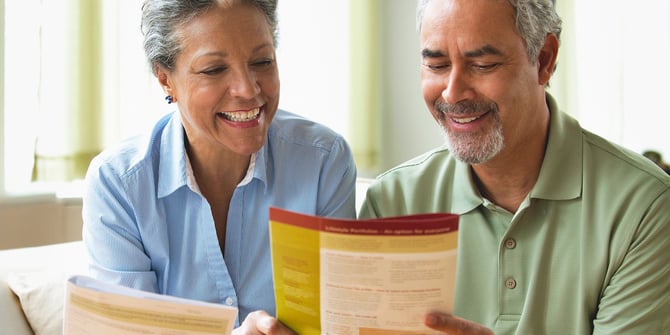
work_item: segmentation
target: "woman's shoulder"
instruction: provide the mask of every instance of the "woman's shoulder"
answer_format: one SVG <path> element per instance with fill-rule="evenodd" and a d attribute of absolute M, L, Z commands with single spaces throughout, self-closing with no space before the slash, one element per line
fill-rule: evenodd
<path fill-rule="evenodd" d="M 330 148 L 338 142 L 344 142 L 343 136 L 328 126 L 305 117 L 298 114 L 279 109 L 275 115 L 269 130 L 268 135 L 270 141 L 279 141 L 292 143 L 298 145 L 310 145 L 319 147 Z"/>
<path fill-rule="evenodd" d="M 106 148 L 95 157 L 91 163 L 91 167 L 101 168 L 102 166 L 115 171 L 119 174 L 124 174 L 136 169 L 140 166 L 148 163 L 153 166 L 152 161 L 159 159 L 160 147 L 162 143 L 161 139 L 166 131 L 170 131 L 170 124 L 175 121 L 176 113 L 170 113 L 157 120 L 150 132 L 130 136 Z"/>

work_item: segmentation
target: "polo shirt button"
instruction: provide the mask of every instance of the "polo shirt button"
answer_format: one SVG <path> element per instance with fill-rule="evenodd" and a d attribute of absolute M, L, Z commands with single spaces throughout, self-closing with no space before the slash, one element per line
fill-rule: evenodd
<path fill-rule="evenodd" d="M 505 286 L 509 289 L 514 289 L 516 287 L 517 283 L 513 278 L 510 278 L 505 281 Z"/>
<path fill-rule="evenodd" d="M 510 238 L 505 241 L 505 247 L 508 249 L 514 249 L 516 246 L 516 241 L 514 239 Z"/>
<path fill-rule="evenodd" d="M 225 301 L 225 304 L 229 306 L 232 306 L 234 302 L 232 298 L 231 297 L 227 297 Z"/>

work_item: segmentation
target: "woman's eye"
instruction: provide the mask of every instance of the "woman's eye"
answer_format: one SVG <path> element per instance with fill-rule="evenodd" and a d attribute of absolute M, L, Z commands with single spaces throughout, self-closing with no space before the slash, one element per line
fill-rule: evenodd
<path fill-rule="evenodd" d="M 202 74 L 209 75 L 215 75 L 225 71 L 226 67 L 212 67 L 214 68 L 209 68 L 202 71 L 201 72 Z"/>
<path fill-rule="evenodd" d="M 272 65 L 274 61 L 271 59 L 264 59 L 252 63 L 253 66 L 260 67 L 268 67 Z"/>

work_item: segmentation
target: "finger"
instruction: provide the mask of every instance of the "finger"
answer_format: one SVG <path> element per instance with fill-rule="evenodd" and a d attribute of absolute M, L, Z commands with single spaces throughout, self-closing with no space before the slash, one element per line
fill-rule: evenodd
<path fill-rule="evenodd" d="M 245 319 L 239 327 L 233 330 L 233 335 L 260 335 L 267 334 L 262 330 L 265 327 L 259 323 L 268 315 L 265 311 L 255 311 L 248 314 Z"/>
<path fill-rule="evenodd" d="M 256 323 L 257 330 L 262 334 L 271 335 L 296 335 L 295 333 L 275 318 L 263 311 L 259 311 L 259 313 L 255 315 Z"/>
<path fill-rule="evenodd" d="M 479 324 L 449 314 L 438 312 L 432 312 L 427 314 L 424 320 L 425 325 L 436 330 L 446 332 L 451 335 L 494 335 L 494 333 L 489 329 Z"/>

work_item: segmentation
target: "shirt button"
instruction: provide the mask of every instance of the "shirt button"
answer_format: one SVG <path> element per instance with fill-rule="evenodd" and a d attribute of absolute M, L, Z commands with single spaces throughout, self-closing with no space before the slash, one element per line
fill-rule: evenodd
<path fill-rule="evenodd" d="M 234 302 L 232 298 L 231 297 L 227 297 L 225 300 L 225 304 L 229 306 L 232 306 Z"/>
<path fill-rule="evenodd" d="M 516 246 L 516 241 L 514 239 L 510 238 L 505 241 L 505 247 L 508 249 L 514 249 Z"/>
<path fill-rule="evenodd" d="M 505 281 L 505 286 L 509 289 L 514 289 L 516 287 L 517 283 L 513 278 L 510 278 Z"/>

